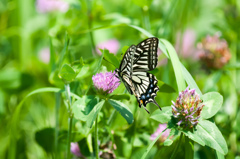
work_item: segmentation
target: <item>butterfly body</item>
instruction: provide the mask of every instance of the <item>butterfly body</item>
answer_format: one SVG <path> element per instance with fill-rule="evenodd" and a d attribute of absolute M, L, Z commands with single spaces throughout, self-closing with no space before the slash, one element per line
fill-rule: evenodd
<path fill-rule="evenodd" d="M 143 105 L 146 111 L 149 113 L 149 111 L 145 108 L 147 103 L 152 102 L 158 106 L 161 111 L 160 107 L 157 103 L 154 98 L 155 98 L 159 89 L 157 85 L 157 81 L 156 77 L 152 74 L 147 72 L 152 70 L 156 68 L 157 62 L 157 57 L 158 39 L 153 37 L 154 38 L 149 38 L 139 43 L 137 46 L 133 45 L 129 47 L 124 56 L 120 65 L 119 69 L 114 70 L 118 73 L 118 78 L 123 82 L 128 92 L 136 97 L 140 107 Z"/>

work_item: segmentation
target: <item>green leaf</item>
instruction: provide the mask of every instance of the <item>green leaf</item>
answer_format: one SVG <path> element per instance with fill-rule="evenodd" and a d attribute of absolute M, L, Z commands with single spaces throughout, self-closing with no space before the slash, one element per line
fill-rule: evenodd
<path fill-rule="evenodd" d="M 122 48 L 122 52 L 123 54 L 128 50 L 129 46 L 125 46 Z"/>
<path fill-rule="evenodd" d="M 102 101 L 96 104 L 91 112 L 89 113 L 87 122 L 87 126 L 91 128 L 93 124 L 93 123 L 95 120 L 97 116 L 97 115 L 100 111 L 105 102 L 103 99 Z"/>
<path fill-rule="evenodd" d="M 93 70 L 93 74 L 96 74 L 99 70 L 101 67 L 102 62 L 104 55 L 106 51 L 104 50 L 103 49 L 102 54 L 99 60 L 98 61 L 97 65 L 94 71 Z"/>
<path fill-rule="evenodd" d="M 51 73 L 48 80 L 49 80 L 50 83 L 58 87 L 63 88 L 64 87 L 64 83 L 63 80 L 60 79 L 58 75 L 59 74 L 59 70 L 56 70 L 52 72 Z"/>
<path fill-rule="evenodd" d="M 167 128 L 161 132 L 154 140 L 154 141 L 151 142 L 148 147 L 145 151 L 141 158 L 141 159 L 145 159 L 149 152 L 152 148 L 153 146 L 159 138 L 163 133 L 164 132 L 168 129 Z"/>
<path fill-rule="evenodd" d="M 55 133 L 55 129 L 53 128 L 45 128 L 41 130 L 40 130 L 35 133 L 35 139 L 38 144 L 48 153 L 53 153 L 55 151 L 54 147 Z M 58 149 L 62 150 L 64 149 L 65 151 L 66 143 L 67 131 L 65 130 L 59 132 L 59 136 L 61 136 L 61 138 L 58 138 Z"/>
<path fill-rule="evenodd" d="M 181 91 L 185 89 L 186 87 L 185 81 L 182 73 L 181 66 L 182 66 L 180 61 L 179 60 L 178 56 L 174 48 L 168 41 L 164 39 L 160 39 L 161 42 L 165 45 L 171 61 L 173 66 L 174 71 L 176 80 L 177 81 L 178 91 Z"/>
<path fill-rule="evenodd" d="M 77 75 L 77 74 L 71 66 L 67 64 L 64 64 L 61 69 L 58 75 L 59 75 L 59 78 L 63 80 L 65 83 L 69 83 L 73 81 Z"/>
<path fill-rule="evenodd" d="M 98 102 L 98 99 L 94 96 L 83 96 L 83 97 L 73 103 L 72 108 L 74 114 L 74 118 L 78 119 L 82 121 L 86 121 L 87 125 L 87 126 L 91 128 L 97 116 L 97 115 L 100 111 L 105 101 Z"/>
<path fill-rule="evenodd" d="M 170 139 L 166 139 L 163 144 L 165 146 L 170 146 L 173 142 L 174 141 Z"/>
<path fill-rule="evenodd" d="M 64 57 L 67 53 L 70 39 L 69 41 L 69 37 L 67 33 L 65 33 L 65 40 L 64 47 L 60 54 L 59 66 L 59 70 L 62 65 L 64 58 Z"/>
<path fill-rule="evenodd" d="M 82 121 L 86 121 L 88 120 L 88 116 L 91 111 L 92 111 L 94 107 L 97 103 L 97 98 L 94 96 L 84 96 L 74 102 L 72 106 L 72 108 L 74 115 L 75 118 L 80 120 Z"/>
<path fill-rule="evenodd" d="M 218 151 L 216 151 L 217 159 L 224 159 L 225 158 L 223 154 Z M 235 159 L 237 159 L 236 157 Z"/>
<path fill-rule="evenodd" d="M 203 140 L 194 132 L 192 133 L 191 131 L 187 131 L 183 130 L 182 133 L 183 133 L 188 137 L 197 143 L 203 146 L 205 146 L 205 144 Z"/>
<path fill-rule="evenodd" d="M 125 99 L 126 100 L 130 100 L 130 95 L 128 94 L 114 94 L 116 95 L 112 95 L 108 98 L 113 99 L 120 100 Z"/>
<path fill-rule="evenodd" d="M 110 104 L 125 118 L 128 123 L 129 124 L 133 123 L 134 119 L 133 120 L 133 115 L 131 111 L 124 103 L 111 99 L 108 100 L 109 104 Z"/>
<path fill-rule="evenodd" d="M 201 122 L 200 120 L 196 128 L 198 130 L 195 133 L 204 141 L 206 145 L 216 150 L 225 155 L 227 154 L 228 150 L 228 148 L 225 140 L 221 133 L 215 124 L 207 120 L 202 120 Z"/>
<path fill-rule="evenodd" d="M 203 108 L 202 112 L 201 113 L 201 118 L 206 119 L 210 118 L 216 114 L 218 112 L 222 105 L 223 101 L 223 97 L 217 92 L 210 92 L 205 94 L 200 98 L 203 100 L 203 104 L 205 105 Z"/>
<path fill-rule="evenodd" d="M 191 75 L 188 71 L 184 66 L 182 63 L 181 67 L 182 66 L 181 68 L 183 76 L 186 81 L 188 85 L 191 89 L 196 89 L 196 92 L 200 95 L 202 95 L 202 93 L 197 85 L 195 81 Z"/>
<path fill-rule="evenodd" d="M 159 80 L 157 85 L 159 86 L 159 92 L 172 93 L 176 92 L 174 88 L 167 84 L 161 81 L 160 82 Z"/>
<path fill-rule="evenodd" d="M 159 111 L 158 109 L 152 113 L 152 116 L 151 114 L 150 118 L 155 120 L 161 123 L 166 123 L 170 121 L 171 119 L 172 114 L 172 110 L 171 106 L 166 106 L 168 107 L 164 107 L 163 106 L 162 111 Z"/>
<path fill-rule="evenodd" d="M 110 54 L 108 50 L 104 49 L 103 51 L 101 50 L 103 53 L 104 51 L 104 59 L 108 61 L 109 62 L 111 62 L 117 69 L 118 67 L 120 64 L 120 63 L 117 58 L 114 54 L 111 53 Z"/>
<path fill-rule="evenodd" d="M 126 25 L 133 28 L 139 31 L 149 37 L 155 37 L 155 36 L 144 29 L 140 27 L 133 25 Z"/>
<path fill-rule="evenodd" d="M 54 138 L 55 130 L 52 128 L 47 128 L 36 132 L 35 137 L 36 142 L 48 153 L 54 152 L 54 145 L 55 141 L 54 143 L 55 136 Z"/>

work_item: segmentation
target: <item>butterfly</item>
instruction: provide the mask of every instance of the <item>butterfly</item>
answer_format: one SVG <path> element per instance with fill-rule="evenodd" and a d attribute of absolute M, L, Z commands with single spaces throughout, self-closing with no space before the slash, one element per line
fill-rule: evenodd
<path fill-rule="evenodd" d="M 161 111 L 161 108 L 155 100 L 154 98 L 156 97 L 158 90 L 159 92 L 159 88 L 157 85 L 158 81 L 154 75 L 150 73 L 146 72 L 152 70 L 156 68 L 158 59 L 157 57 L 158 39 L 158 38 L 153 37 L 145 40 L 139 43 L 137 46 L 133 45 L 130 46 L 124 55 L 119 68 L 114 71 L 117 73 L 117 77 L 122 81 L 129 93 L 134 95 L 139 103 L 139 108 L 143 105 L 145 110 L 149 113 L 149 112 L 146 108 L 146 104 L 151 102 L 158 106 Z"/>

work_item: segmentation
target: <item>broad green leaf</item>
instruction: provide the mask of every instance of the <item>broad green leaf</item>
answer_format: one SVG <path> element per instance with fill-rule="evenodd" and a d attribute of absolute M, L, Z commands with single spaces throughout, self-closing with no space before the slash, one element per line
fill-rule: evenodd
<path fill-rule="evenodd" d="M 90 75 L 91 74 L 92 76 L 89 65 L 86 65 L 82 66 L 82 67 L 80 71 L 77 75 L 76 78 L 79 79 L 85 78 L 85 77 Z"/>
<path fill-rule="evenodd" d="M 94 96 L 84 96 L 82 97 L 73 103 L 72 108 L 72 112 L 73 110 L 74 116 L 75 118 L 80 120 L 82 121 L 86 121 L 88 120 L 88 116 L 93 109 L 94 107 L 97 103 L 97 98 Z"/>
<path fill-rule="evenodd" d="M 173 142 L 174 141 L 170 139 L 166 139 L 164 142 L 164 146 L 170 146 Z"/>
<path fill-rule="evenodd" d="M 218 151 L 216 151 L 217 159 L 225 159 L 224 155 Z M 236 157 L 235 159 L 237 159 Z"/>
<path fill-rule="evenodd" d="M 184 131 L 183 129 L 182 133 L 183 133 L 191 139 L 197 143 L 203 146 L 205 146 L 205 144 L 203 140 L 195 133 L 193 131 L 193 133 L 189 131 Z"/>
<path fill-rule="evenodd" d="M 216 114 L 219 110 L 221 107 L 223 102 L 223 98 L 219 93 L 215 92 L 210 92 L 205 94 L 200 98 L 203 100 L 203 104 L 205 105 L 203 108 L 202 112 L 201 113 L 201 118 L 206 119 L 210 118 Z"/>
<path fill-rule="evenodd" d="M 129 100 L 130 99 L 130 95 L 128 94 L 114 94 L 116 95 L 112 95 L 108 98 L 113 99 L 120 100 L 124 99 Z"/>
<path fill-rule="evenodd" d="M 73 81 L 77 75 L 77 74 L 73 68 L 69 65 L 68 64 L 64 64 L 61 69 L 58 75 L 59 75 L 59 79 L 60 77 L 65 83 L 69 83 Z"/>
<path fill-rule="evenodd" d="M 35 137 L 35 139 L 40 146 L 48 153 L 54 152 L 54 145 L 55 141 L 54 143 L 55 136 L 54 138 L 55 130 L 52 128 L 47 128 L 36 132 Z"/>
<path fill-rule="evenodd" d="M 196 128 L 198 130 L 194 132 L 197 134 L 195 135 L 197 135 L 204 141 L 206 145 L 216 150 L 225 155 L 227 154 L 228 150 L 228 148 L 225 140 L 218 128 L 215 124 L 207 120 L 200 120 Z"/>
<path fill-rule="evenodd" d="M 159 80 L 157 85 L 159 86 L 159 92 L 172 93 L 176 92 L 174 88 L 167 84 L 161 81 L 160 82 Z"/>
<path fill-rule="evenodd" d="M 45 128 L 41 130 L 40 130 L 35 133 L 35 139 L 38 144 L 48 153 L 53 153 L 55 151 L 54 147 L 55 133 L 55 129 L 53 128 Z M 65 149 L 66 143 L 65 145 L 66 140 L 65 140 L 67 136 L 67 131 L 64 130 L 59 132 L 59 136 L 61 136 L 61 138 L 58 138 L 58 149 L 62 149 L 61 150 Z"/>
<path fill-rule="evenodd" d="M 172 110 L 171 106 L 166 106 L 168 107 L 163 107 L 161 112 L 159 109 L 158 109 L 152 113 L 152 116 L 151 114 L 150 118 L 155 120 L 161 123 L 166 123 L 170 121 L 171 119 L 172 114 Z"/>
<path fill-rule="evenodd" d="M 111 62 L 117 69 L 118 67 L 120 64 L 120 63 L 117 58 L 113 53 L 109 53 L 109 51 L 105 49 L 103 50 L 104 54 L 104 59 L 108 61 L 109 62 Z"/>
<path fill-rule="evenodd" d="M 177 54 L 174 48 L 168 41 L 164 39 L 160 39 L 161 42 L 165 45 L 171 61 L 173 66 L 174 71 L 176 80 L 177 81 L 178 91 L 182 91 L 182 90 L 186 89 L 186 86 L 184 78 L 182 72 L 181 66 L 181 62 L 180 62 Z"/>
<path fill-rule="evenodd" d="M 87 126 L 91 128 L 93 124 L 93 123 L 95 120 L 97 116 L 105 102 L 103 99 L 102 101 L 96 104 L 90 113 L 89 113 L 87 122 Z"/>
<path fill-rule="evenodd" d="M 58 75 L 59 74 L 59 70 L 56 70 L 52 72 L 51 73 L 48 79 L 50 83 L 58 87 L 63 88 L 64 87 L 64 83 L 63 80 L 60 79 Z"/>
<path fill-rule="evenodd" d="M 133 115 L 131 111 L 124 103 L 111 99 L 108 100 L 109 104 L 110 104 L 124 117 L 129 124 L 133 123 L 134 119 L 133 120 Z"/>

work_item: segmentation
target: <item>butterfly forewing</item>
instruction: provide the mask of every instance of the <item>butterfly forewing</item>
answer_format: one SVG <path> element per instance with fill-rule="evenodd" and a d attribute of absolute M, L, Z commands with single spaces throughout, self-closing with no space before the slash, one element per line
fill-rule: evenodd
<path fill-rule="evenodd" d="M 148 38 L 137 45 L 136 48 L 134 55 L 133 66 L 133 70 L 136 71 L 148 71 L 152 70 L 156 68 L 158 59 L 157 58 L 158 38 Z"/>

